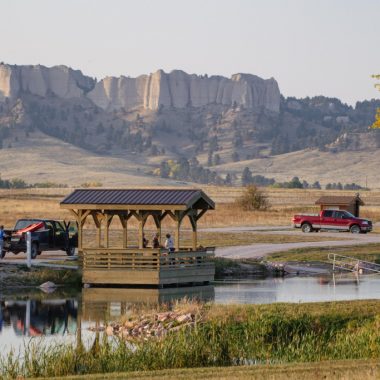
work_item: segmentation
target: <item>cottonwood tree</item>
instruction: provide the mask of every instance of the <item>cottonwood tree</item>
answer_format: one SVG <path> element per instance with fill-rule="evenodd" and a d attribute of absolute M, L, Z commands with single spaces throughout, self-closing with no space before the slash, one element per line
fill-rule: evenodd
<path fill-rule="evenodd" d="M 380 128 L 380 108 L 378 108 L 376 114 L 375 118 L 375 122 L 372 124 L 372 128 Z M 380 92 L 380 83 L 376 83 L 375 86 Z M 380 80 L 380 75 L 373 75 L 373 78 Z"/>

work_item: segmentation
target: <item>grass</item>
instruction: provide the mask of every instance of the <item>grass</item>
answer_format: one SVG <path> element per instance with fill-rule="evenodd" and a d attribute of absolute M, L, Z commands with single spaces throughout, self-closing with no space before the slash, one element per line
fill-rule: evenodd
<path fill-rule="evenodd" d="M 322 262 L 326 262 L 329 253 L 334 253 L 357 258 L 361 260 L 380 263 L 380 244 L 366 244 L 368 245 L 348 246 L 334 247 L 304 248 L 294 249 L 284 252 L 278 252 L 267 255 L 266 258 L 269 261 L 287 262 L 291 261 L 306 262 L 317 261 Z"/>
<path fill-rule="evenodd" d="M 23 265 L 1 265 L 0 280 L 0 288 L 8 288 L 6 289 L 29 286 L 37 286 L 45 282 L 50 281 L 58 285 L 70 286 L 80 288 L 81 286 L 81 272 L 69 269 L 68 270 L 33 267 L 29 269 Z"/>
<path fill-rule="evenodd" d="M 70 376 L 79 374 L 86 375 L 108 373 L 143 371 L 158 371 L 168 369 L 176 369 L 208 367 L 232 367 L 238 370 L 246 364 L 275 364 L 321 362 L 328 360 L 374 360 L 363 365 L 369 373 L 368 363 L 379 362 L 380 354 L 380 303 L 376 301 L 354 301 L 304 304 L 240 305 L 208 305 L 196 304 L 194 312 L 199 313 L 200 317 L 195 325 L 169 334 L 162 338 L 153 338 L 136 342 L 132 349 L 121 339 L 114 337 L 113 343 L 100 337 L 88 350 L 81 346 L 76 347 L 60 346 L 45 348 L 41 345 L 29 345 L 23 359 L 13 353 L 0 362 L 0 375 L 5 379 L 19 376 L 34 377 Z M 217 368 L 213 368 L 215 376 L 220 374 Z M 318 363 L 314 368 L 321 368 L 322 364 Z M 306 366 L 299 365 L 306 371 Z"/>
<path fill-rule="evenodd" d="M 355 195 L 355 191 L 346 191 L 334 192 L 318 190 L 282 189 L 263 189 L 264 193 L 268 196 L 268 200 L 272 207 L 265 211 L 243 211 L 233 202 L 242 194 L 243 188 L 202 186 L 206 193 L 216 201 L 216 210 L 208 213 L 200 220 L 199 227 L 238 226 L 266 226 L 275 225 L 290 226 L 291 220 L 294 213 L 309 213 L 319 211 L 314 202 L 322 195 L 330 194 L 349 195 Z M 1 223 L 10 228 L 14 226 L 17 219 L 26 217 L 62 219 L 73 219 L 67 210 L 60 209 L 59 202 L 73 189 L 27 189 L 25 190 L 0 190 L 0 207 L 2 211 L 2 218 Z M 362 216 L 376 221 L 380 221 L 380 191 L 369 191 L 361 194 L 366 205 L 362 209 Z M 170 218 L 166 218 L 164 224 L 172 228 Z M 153 221 L 149 219 L 147 227 L 153 226 Z M 132 217 L 130 226 L 133 227 L 136 223 Z"/>
<path fill-rule="evenodd" d="M 311 380 L 330 379 L 355 379 L 366 380 L 380 377 L 380 363 L 376 360 L 343 360 L 341 361 L 325 361 L 318 363 L 286 364 L 284 365 L 264 365 L 232 367 L 214 367 L 183 369 L 177 369 L 123 373 L 92 374 L 90 378 L 94 380 L 109 379 L 117 379 L 142 380 L 154 379 L 167 380 L 184 380 L 188 379 L 199 380 L 203 380 L 206 378 L 212 380 L 224 380 L 235 379 L 240 380 L 257 379 L 261 380 L 284 379 L 307 379 Z M 63 380 L 81 380 L 88 379 L 88 376 L 73 376 L 53 378 Z"/>

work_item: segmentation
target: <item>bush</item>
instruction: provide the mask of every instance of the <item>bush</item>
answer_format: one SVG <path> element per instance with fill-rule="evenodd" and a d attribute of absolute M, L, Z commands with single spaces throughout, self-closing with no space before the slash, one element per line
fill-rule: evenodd
<path fill-rule="evenodd" d="M 254 185 L 248 185 L 245 189 L 243 195 L 236 200 L 237 204 L 245 211 L 260 210 L 265 210 L 269 208 L 269 203 L 266 196 Z"/>

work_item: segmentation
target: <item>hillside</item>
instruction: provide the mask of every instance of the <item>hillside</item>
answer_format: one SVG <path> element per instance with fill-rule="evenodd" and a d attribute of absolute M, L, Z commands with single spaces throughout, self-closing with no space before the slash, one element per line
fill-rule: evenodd
<path fill-rule="evenodd" d="M 380 187 L 380 180 L 376 168 L 380 144 L 380 133 L 368 130 L 380 100 L 358 102 L 354 108 L 336 99 L 321 96 L 302 99 L 282 97 L 275 79 L 262 79 L 252 74 L 236 74 L 229 78 L 218 76 L 198 76 L 177 70 L 167 74 L 160 70 L 154 73 L 136 78 L 124 77 L 108 77 L 98 81 L 68 67 L 23 66 L 0 64 L 0 158 L 3 163 L 1 173 L 3 178 L 19 177 L 32 182 L 50 181 L 71 184 L 94 180 L 107 184 L 120 184 L 132 180 L 136 183 L 170 183 L 172 175 L 181 182 L 223 183 L 228 174 L 233 184 L 240 184 L 241 171 L 248 166 L 253 173 L 283 181 L 298 176 L 310 182 L 318 181 L 322 184 L 334 182 L 365 184 L 366 177 L 371 187 Z"/>

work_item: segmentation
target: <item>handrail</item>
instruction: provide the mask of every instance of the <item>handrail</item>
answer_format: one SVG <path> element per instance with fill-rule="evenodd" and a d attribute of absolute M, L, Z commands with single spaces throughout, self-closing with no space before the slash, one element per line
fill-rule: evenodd
<path fill-rule="evenodd" d="M 195 251 L 177 252 L 169 253 L 165 250 L 159 249 L 132 249 L 128 248 L 121 249 L 96 248 L 92 249 L 85 249 L 83 252 L 83 269 L 105 270 L 110 270 L 114 269 L 123 270 L 158 270 L 163 269 L 167 270 L 192 268 L 197 267 L 208 267 L 214 265 L 209 258 L 214 256 L 214 252 L 205 250 L 199 251 Z"/>
<path fill-rule="evenodd" d="M 335 271 L 335 267 L 345 270 L 352 271 L 358 271 L 361 269 L 377 273 L 380 273 L 380 264 L 375 263 L 362 260 L 352 257 L 341 255 L 334 253 L 328 253 L 328 260 L 333 261 L 333 271 Z"/>

